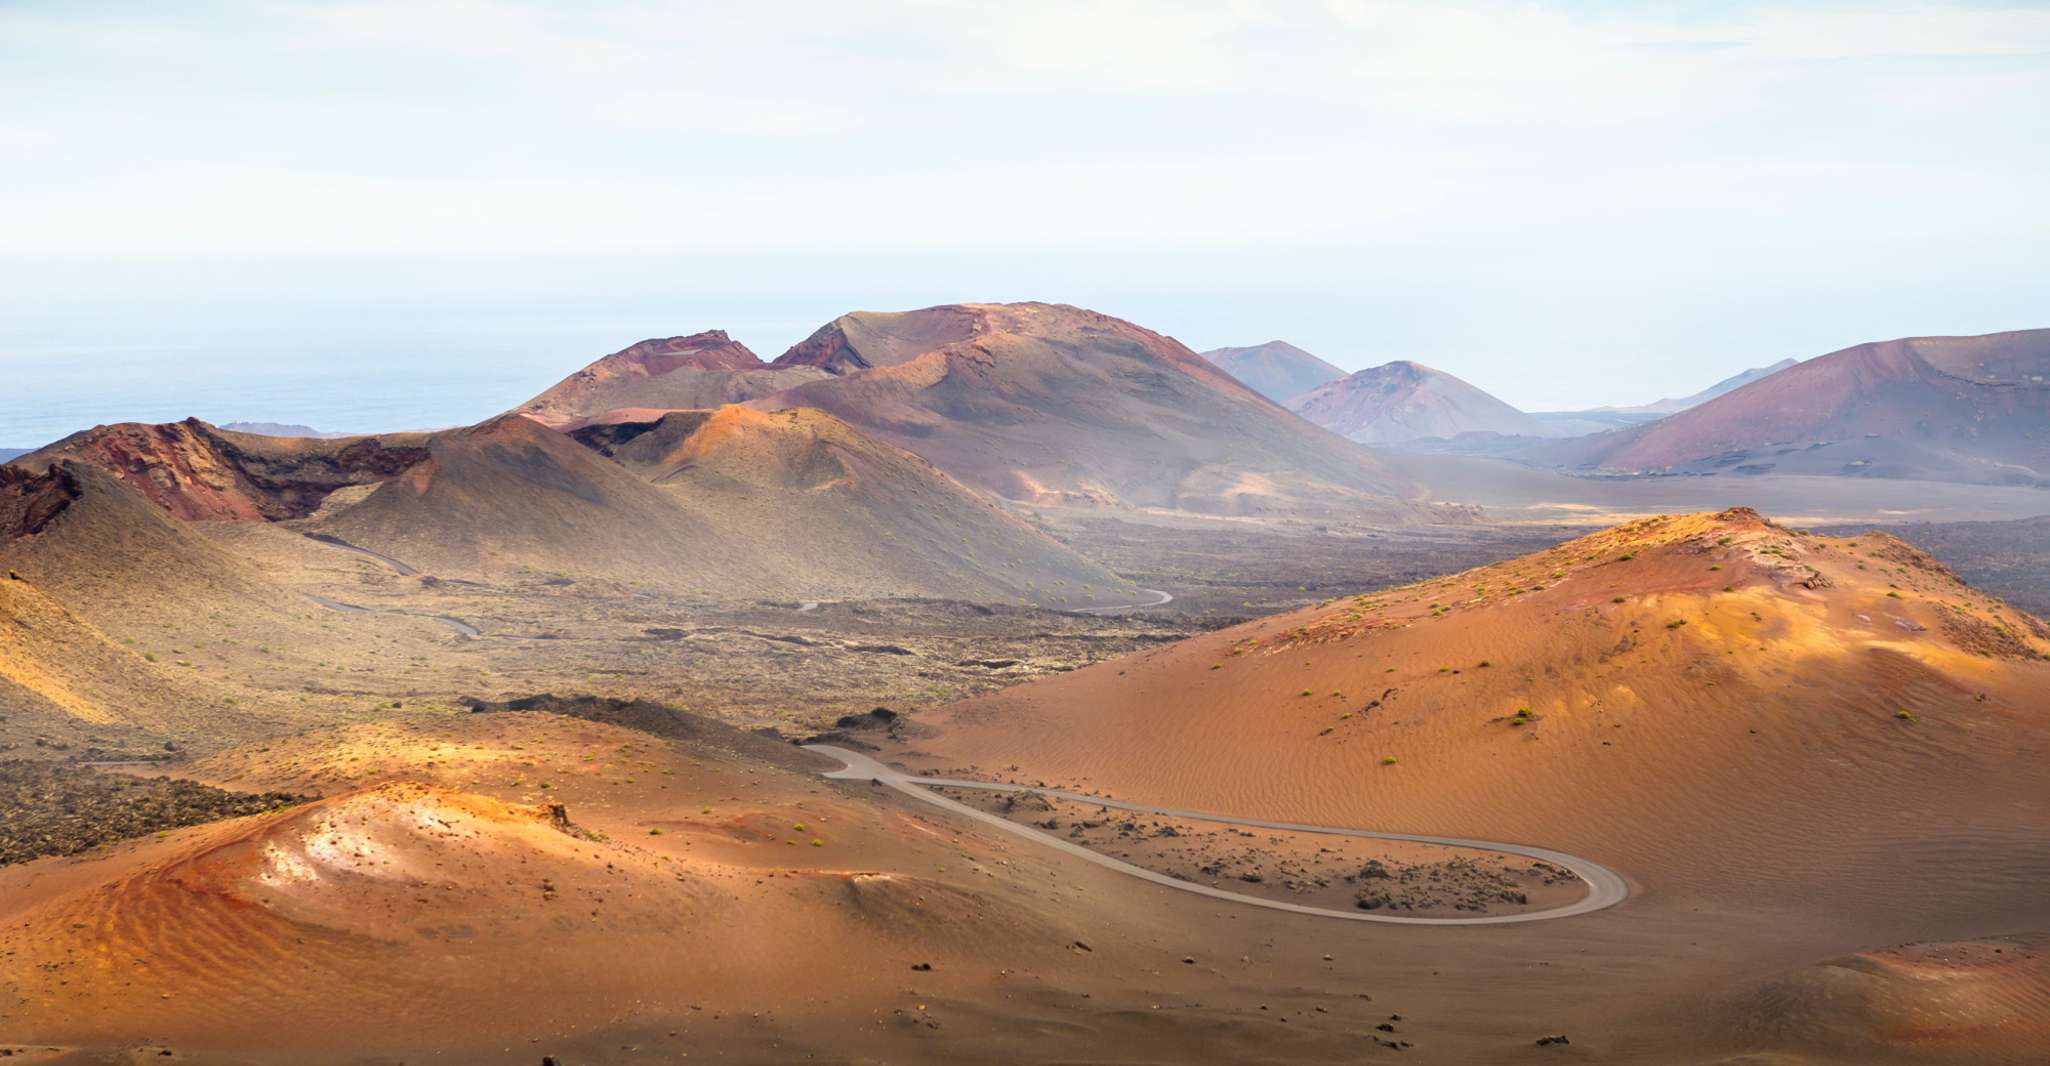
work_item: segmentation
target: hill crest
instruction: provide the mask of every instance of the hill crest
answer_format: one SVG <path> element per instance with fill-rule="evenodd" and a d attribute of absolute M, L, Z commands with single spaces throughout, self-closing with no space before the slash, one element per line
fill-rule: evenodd
<path fill-rule="evenodd" d="M 1412 361 L 1402 360 L 1363 370 L 1321 386 L 1293 400 L 1290 405 L 1305 418 L 1350 439 L 1369 444 L 1397 444 L 1428 438 L 1452 438 L 1464 433 L 1490 433 L 1508 436 L 1537 436 L 1546 433 L 1542 422 L 1453 375 Z"/>
<path fill-rule="evenodd" d="M 1990 483 L 2050 484 L 2050 393 L 2050 329 L 1964 337 L 1920 337 L 1862 344 L 1803 362 L 1649 425 L 1587 439 L 1571 456 L 1574 461 L 1617 470 L 1718 469 L 1969 480 Z"/>
<path fill-rule="evenodd" d="M 65 461 L 77 461 L 104 469 L 177 518 L 193 521 L 276 521 L 310 515 L 336 489 L 390 478 L 426 457 L 426 434 L 410 433 L 331 438 L 273 437 L 224 430 L 193 417 L 183 421 L 163 424 L 125 423 L 99 426 L 77 433 L 11 462 L 12 467 L 39 473 Z"/>
<path fill-rule="evenodd" d="M 1217 348 L 1201 353 L 1203 357 L 1270 399 L 1287 406 L 1292 399 L 1327 383 L 1346 377 L 1348 373 L 1305 350 L 1281 340 L 1274 340 L 1259 345 Z"/>
<path fill-rule="evenodd" d="M 1034 503 L 1175 509 L 1217 514 L 1344 513 L 1399 523 L 1418 519 L 1417 487 L 1387 472 L 1372 455 L 1297 418 L 1170 337 L 1097 312 L 1055 303 L 953 305 L 894 313 L 859 312 L 840 317 L 780 358 L 777 365 L 825 367 L 835 374 L 750 403 L 761 409 L 815 407 L 919 455 L 964 483 L 1010 499 Z"/>
<path fill-rule="evenodd" d="M 684 336 L 645 340 L 591 362 L 519 407 L 516 412 L 553 428 L 568 429 L 593 422 L 633 417 L 608 414 L 617 410 L 644 411 L 708 408 L 768 394 L 822 375 L 808 368 L 775 368 L 720 329 Z"/>

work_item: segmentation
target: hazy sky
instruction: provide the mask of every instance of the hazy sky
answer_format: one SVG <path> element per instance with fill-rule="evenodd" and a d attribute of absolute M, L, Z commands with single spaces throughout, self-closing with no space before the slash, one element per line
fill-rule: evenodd
<path fill-rule="evenodd" d="M 2050 327 L 2050 4 L 1321 2 L 365 3 L 0 3 L 0 445 L 34 443 L 92 421 L 129 417 L 318 418 L 350 429 L 469 420 L 516 402 L 588 360 L 640 338 L 724 326 L 769 358 L 838 312 L 971 300 L 1042 299 L 1092 305 L 1205 347 L 1287 338 L 1349 369 L 1410 357 L 1450 370 L 1527 409 L 1638 402 L 1694 390 L 1744 367 L 1895 335 Z"/>

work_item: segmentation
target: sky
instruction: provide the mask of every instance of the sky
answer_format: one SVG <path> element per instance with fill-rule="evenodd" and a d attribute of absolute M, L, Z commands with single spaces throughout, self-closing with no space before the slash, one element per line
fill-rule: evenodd
<path fill-rule="evenodd" d="M 1091 306 L 1206 348 L 1284 338 L 1350 370 L 1408 357 L 1451 371 L 1527 410 L 1568 409 L 1686 394 L 1741 369 L 1887 337 L 2050 327 L 2050 4 L 1255 2 L 518 3 L 0 2 L 0 445 L 32 445 L 100 421 L 198 416 L 369 430 L 466 423 L 511 406 L 596 357 L 643 338 L 724 328 L 768 358 L 841 312 L 1030 298 Z"/>

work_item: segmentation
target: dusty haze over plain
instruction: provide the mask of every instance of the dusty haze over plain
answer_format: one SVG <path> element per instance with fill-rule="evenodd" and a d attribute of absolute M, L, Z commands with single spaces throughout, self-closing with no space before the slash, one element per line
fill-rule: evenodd
<path fill-rule="evenodd" d="M 1152 324 L 1199 349 L 1285 338 L 1349 370 L 1407 357 L 1445 369 L 1526 410 L 1637 403 L 1691 392 L 1738 370 L 1880 338 L 2040 327 L 2050 269 L 2031 253 L 2050 238 L 2039 190 L 2050 148 L 2050 11 L 2030 5 L 1324 3 L 1133 3 L 1074 8 L 912 2 L 851 9 L 768 3 L 667 16 L 657 5 L 574 12 L 539 3 L 366 4 L 6 5 L 0 18 L 0 162 L 10 174 L 0 224 L 0 445 L 31 446 L 101 420 L 260 417 L 354 430 L 457 424 L 511 406 L 577 365 L 642 338 L 721 328 L 770 356 L 841 312 L 969 300 L 1056 299 Z"/>

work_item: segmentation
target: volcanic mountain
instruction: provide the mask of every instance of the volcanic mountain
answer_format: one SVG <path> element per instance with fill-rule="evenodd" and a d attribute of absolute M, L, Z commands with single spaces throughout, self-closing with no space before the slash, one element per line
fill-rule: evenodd
<path fill-rule="evenodd" d="M 526 571 L 663 586 L 708 595 L 772 595 L 789 592 L 790 583 L 754 557 L 748 544 L 719 539 L 710 524 L 671 497 L 563 435 L 522 416 L 506 415 L 477 426 L 436 435 L 427 459 L 355 502 L 331 510 L 313 528 L 444 576 L 499 581 Z"/>
<path fill-rule="evenodd" d="M 798 409 L 766 413 L 735 405 L 709 411 L 672 413 L 654 422 L 593 425 L 572 434 L 673 496 L 713 526 L 718 541 L 749 543 L 778 573 L 819 575 L 817 588 L 861 583 L 903 594 L 1004 601 L 1119 603 L 1140 599 L 1134 586 L 1046 536 L 907 451 L 873 438 L 818 410 Z"/>
<path fill-rule="evenodd" d="M 1541 422 L 1452 375 L 1411 361 L 1398 361 L 1361 371 L 1324 385 L 1294 399 L 1290 406 L 1306 419 L 1353 440 L 1370 444 L 1396 444 L 1426 438 L 1448 438 L 1471 432 L 1518 436 L 1538 436 L 1547 432 Z"/>
<path fill-rule="evenodd" d="M 1414 521 L 1420 510 L 1401 498 L 1418 490 L 1383 470 L 1373 456 L 1295 417 L 1170 338 L 1105 315 L 1062 304 L 946 305 L 913 312 L 845 314 L 787 352 L 774 365 L 825 369 L 835 375 L 751 402 L 760 409 L 818 408 L 923 457 L 966 484 L 1007 498 L 1045 503 L 1076 502 L 1233 514 L 1308 512 L 1362 514 L 1388 521 Z"/>
<path fill-rule="evenodd" d="M 826 375 L 807 367 L 772 367 L 719 329 L 688 336 L 646 340 L 601 358 L 568 377 L 519 408 L 518 412 L 553 428 L 569 428 L 603 418 L 617 409 L 628 409 L 619 416 L 629 418 L 667 410 L 708 408 L 758 397 Z"/>
<path fill-rule="evenodd" d="M 495 580 L 536 572 L 660 587 L 711 598 L 740 599 L 917 595 L 1088 604 L 1131 602 L 1130 586 L 980 500 L 916 458 L 815 413 L 775 416 L 732 409 L 674 414 L 653 422 L 592 425 L 574 439 L 515 414 L 432 438 L 427 459 L 354 502 L 331 508 L 316 521 L 315 530 L 447 576 Z"/>
<path fill-rule="evenodd" d="M 87 429 L 10 462 L 10 466 L 39 473 L 64 460 L 75 460 L 108 470 L 175 516 L 190 520 L 273 521 L 310 515 L 337 488 L 383 481 L 426 457 L 426 434 L 412 433 L 330 438 L 274 437 L 223 430 L 195 418 L 166 424 L 121 423 Z"/>
<path fill-rule="evenodd" d="M 18 468 L 0 468 L 0 565 L 19 571 L 43 589 L 97 620 L 111 620 L 128 604 L 147 599 L 195 606 L 220 597 L 251 601 L 282 599 L 283 594 L 254 570 L 228 554 L 124 480 L 97 466 L 64 458 L 35 473 Z"/>
<path fill-rule="evenodd" d="M 1225 347 L 1202 352 L 1203 357 L 1270 399 L 1285 405 L 1293 398 L 1327 383 L 1346 377 L 1346 372 L 1304 350 L 1282 341 L 1275 340 L 1260 345 L 1245 347 Z"/>
<path fill-rule="evenodd" d="M 1794 365 L 1701 405 L 1646 426 L 1586 438 L 1554 456 L 1559 461 L 1614 470 L 1777 472 L 1964 481 L 1994 484 L 2050 485 L 2050 329 L 1967 337 L 1924 337 L 1863 344 Z"/>
<path fill-rule="evenodd" d="M 232 626 L 287 627 L 300 601 L 105 470 L 79 461 L 59 460 L 40 473 L 0 467 L 0 624 L 0 709 L 24 711 L 43 722 L 59 716 L 98 726 L 142 726 L 162 732 L 184 729 L 208 713 L 195 685 L 137 650 L 137 642 L 215 612 L 232 613 Z"/>

